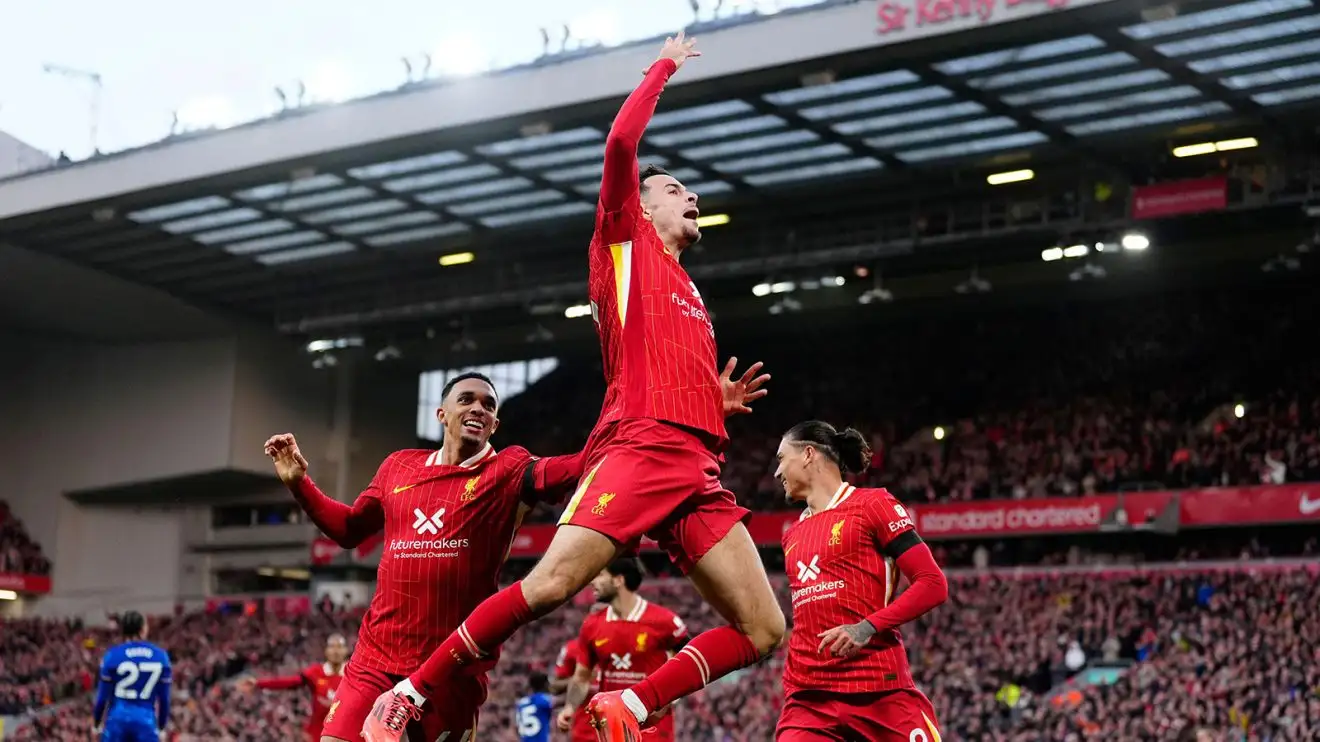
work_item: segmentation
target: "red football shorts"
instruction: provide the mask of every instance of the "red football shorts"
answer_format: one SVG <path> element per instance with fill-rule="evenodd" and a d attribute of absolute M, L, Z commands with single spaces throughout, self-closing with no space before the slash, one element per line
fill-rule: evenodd
<path fill-rule="evenodd" d="M 749 516 L 749 511 L 737 505 L 734 496 L 719 482 L 720 466 L 716 456 L 694 432 L 652 419 L 632 418 L 605 425 L 594 432 L 587 444 L 585 472 L 559 522 L 593 529 L 629 548 L 635 548 L 643 535 L 656 540 L 685 575 L 720 540 Z"/>
<path fill-rule="evenodd" d="M 931 702 L 919 691 L 911 688 L 877 693 L 841 694 L 807 691 L 796 693 L 786 699 L 776 731 L 776 742 L 941 742 L 935 713 Z"/>
<path fill-rule="evenodd" d="M 471 742 L 475 735 L 479 709 L 485 700 L 487 691 L 485 676 L 459 675 L 447 689 L 445 696 L 426 702 L 421 719 L 411 722 L 406 729 L 407 739 L 429 742 Z M 381 694 L 395 686 L 403 677 L 364 667 L 350 660 L 346 667 L 334 701 L 324 723 L 324 736 L 352 742 L 361 739 L 362 726 L 375 701 Z"/>

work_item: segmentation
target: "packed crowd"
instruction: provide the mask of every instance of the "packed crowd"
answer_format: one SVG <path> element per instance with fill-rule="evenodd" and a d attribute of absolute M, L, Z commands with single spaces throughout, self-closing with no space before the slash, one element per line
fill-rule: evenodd
<path fill-rule="evenodd" d="M 744 361 L 763 360 L 773 376 L 769 395 L 751 415 L 734 419 L 723 481 L 747 506 L 760 511 L 785 507 L 772 464 L 779 436 L 794 423 L 812 417 L 857 427 L 870 437 L 875 456 L 861 483 L 887 487 L 906 502 L 1075 495 L 1089 492 L 1320 480 L 1320 361 L 1306 317 L 1320 305 L 1313 292 L 1268 287 L 1231 292 L 1191 292 L 1100 303 L 1074 302 L 1055 307 L 987 307 L 974 317 L 910 316 L 873 327 L 874 341 L 817 328 L 811 336 L 784 335 L 726 350 Z M 598 370 L 564 367 L 506 405 L 500 437 L 551 454 L 579 446 L 593 423 L 601 392 Z"/>
<path fill-rule="evenodd" d="M 1320 574 L 1314 561 L 1299 566 L 1242 566 L 1226 570 L 1203 569 L 964 573 L 953 575 L 950 602 L 906 631 L 914 673 L 940 713 L 945 739 L 1017 742 L 1099 738 L 1148 741 L 1173 739 L 1192 726 L 1208 730 L 1214 739 L 1284 742 L 1320 739 L 1320 590 Z M 293 619 L 194 614 L 164 623 L 157 638 L 175 657 L 180 686 L 172 726 L 176 742 L 254 742 L 295 738 L 308 704 L 302 692 L 241 694 L 226 679 L 239 672 L 289 672 L 317 659 L 325 635 L 352 628 L 353 615 L 315 612 Z M 677 711 L 678 738 L 686 742 L 762 742 L 771 738 L 780 703 L 781 655 L 688 699 Z M 483 739 L 515 740 L 512 702 L 524 692 L 528 672 L 547 669 L 591 606 L 585 597 L 515 637 L 502 656 L 481 725 Z M 18 734 L 17 740 L 86 740 L 89 711 L 81 702 L 44 717 Z M 679 612 L 698 629 L 716 621 L 710 610 L 683 581 L 656 581 L 643 587 L 644 595 Z M 1089 682 L 1086 669 L 1112 668 L 1111 682 Z M 69 627 L 72 642 L 103 639 L 100 635 Z M 788 596 L 782 576 L 775 581 L 780 596 Z"/>
<path fill-rule="evenodd" d="M 51 564 L 45 557 L 40 546 L 31 539 L 22 522 L 11 511 L 8 503 L 0 499 L 0 573 L 35 575 L 49 575 Z"/>

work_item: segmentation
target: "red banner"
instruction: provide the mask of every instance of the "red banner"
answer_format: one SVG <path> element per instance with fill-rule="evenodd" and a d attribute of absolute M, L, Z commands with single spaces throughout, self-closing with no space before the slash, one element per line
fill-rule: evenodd
<path fill-rule="evenodd" d="M 1223 177 L 1180 181 L 1132 188 L 1132 219 L 1150 219 L 1224 209 L 1227 205 L 1227 180 Z"/>
<path fill-rule="evenodd" d="M 1320 520 L 1320 483 L 1193 490 L 1182 494 L 1180 504 L 1180 525 L 1184 527 L 1215 527 L 1294 523 Z"/>
<path fill-rule="evenodd" d="M 36 595 L 49 594 L 52 588 L 52 582 L 50 576 L 44 576 L 9 573 L 0 573 L 0 590 L 10 590 L 21 594 Z"/>
<path fill-rule="evenodd" d="M 1149 522 L 1163 514 L 1175 500 L 1178 527 L 1223 527 L 1320 521 L 1320 484 L 1291 484 L 1175 491 L 1140 492 L 1070 497 L 994 500 L 909 506 L 917 517 L 918 531 L 929 540 L 989 537 L 1020 537 L 1038 535 L 1100 532 L 1105 523 L 1138 525 Z M 799 518 L 798 511 L 753 514 L 747 526 L 758 546 L 779 546 L 783 532 Z M 511 544 L 510 557 L 534 557 L 544 553 L 555 533 L 554 524 L 532 524 L 522 527 Z M 641 546 L 645 551 L 658 548 L 654 541 L 645 540 Z M 334 550 L 330 558 L 339 553 L 338 547 L 324 538 Z"/>
<path fill-rule="evenodd" d="M 317 536 L 313 541 L 311 545 L 311 565 L 321 566 L 328 564 L 343 551 L 337 543 L 325 536 Z"/>

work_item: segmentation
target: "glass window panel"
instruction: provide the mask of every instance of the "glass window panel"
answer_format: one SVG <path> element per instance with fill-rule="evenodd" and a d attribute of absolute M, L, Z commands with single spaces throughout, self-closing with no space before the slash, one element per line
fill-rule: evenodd
<path fill-rule="evenodd" d="M 586 160 L 591 161 L 603 160 L 604 150 L 604 144 L 600 143 L 539 154 L 509 161 L 514 166 L 521 169 L 538 169 Z"/>
<path fill-rule="evenodd" d="M 839 143 L 781 152 L 715 163 L 714 167 L 718 170 L 734 173 L 775 168 L 811 160 L 830 158 L 848 154 L 850 150 L 847 145 Z"/>
<path fill-rule="evenodd" d="M 1035 111 L 1034 116 L 1047 121 L 1054 121 L 1094 116 L 1116 111 L 1195 98 L 1201 95 L 1199 91 L 1189 86 L 1179 86 L 1126 95 L 1102 100 L 1071 104 Z"/>
<path fill-rule="evenodd" d="M 1320 97 L 1320 84 L 1317 84 L 1277 91 L 1266 92 L 1252 96 L 1259 104 L 1271 106 L 1283 104 Z"/>
<path fill-rule="evenodd" d="M 406 173 L 439 168 L 456 164 L 466 161 L 466 157 L 461 153 L 453 151 L 444 151 L 430 154 L 352 168 L 347 173 L 352 177 L 362 179 L 378 179 Z"/>
<path fill-rule="evenodd" d="M 246 200 L 265 200 L 284 197 L 338 186 L 343 184 L 343 179 L 331 174 L 321 174 L 307 178 L 266 184 L 241 191 L 234 195 L 239 198 Z"/>
<path fill-rule="evenodd" d="M 940 107 L 910 111 L 834 124 L 831 128 L 842 134 L 849 135 L 929 123 L 984 113 L 984 106 L 970 101 Z"/>
<path fill-rule="evenodd" d="M 203 244 L 209 245 L 253 238 L 285 231 L 292 228 L 293 224 L 284 220 L 270 220 L 200 233 L 192 235 L 192 239 Z"/>
<path fill-rule="evenodd" d="M 896 93 L 802 109 L 799 114 L 812 121 L 839 118 L 879 110 L 886 110 L 911 106 L 926 102 L 953 98 L 952 92 L 940 87 L 927 87 Z"/>
<path fill-rule="evenodd" d="M 161 224 L 160 229 L 173 234 L 181 234 L 226 226 L 259 219 L 263 216 L 259 211 L 249 208 L 239 208 L 226 211 L 202 215 Z"/>
<path fill-rule="evenodd" d="M 209 196 L 155 207 L 128 213 L 127 216 L 130 220 L 141 223 L 147 223 L 174 219 L 228 207 L 231 203 L 226 199 L 219 196 Z"/>
<path fill-rule="evenodd" d="M 962 123 L 943 126 L 936 126 L 867 139 L 865 144 L 883 150 L 895 150 L 922 143 L 947 139 L 969 137 L 976 135 L 1016 128 L 1016 123 L 1005 116 L 979 119 Z"/>
<path fill-rule="evenodd" d="M 996 51 L 935 64 L 935 69 L 949 75 L 962 76 L 981 71 L 1030 62 L 1095 49 L 1104 48 L 1104 43 L 1096 36 L 1084 35 L 1040 43 L 1024 47 Z"/>
<path fill-rule="evenodd" d="M 292 212 L 323 207 L 372 197 L 375 193 L 370 188 L 360 186 L 311 195 L 280 200 L 272 200 L 268 208 L 272 210 L 283 212 Z"/>
<path fill-rule="evenodd" d="M 669 172 L 671 176 L 680 181 L 696 180 L 702 177 L 701 173 L 695 169 L 691 168 L 680 168 Z"/>
<path fill-rule="evenodd" d="M 403 202 L 395 200 L 380 200 L 307 214 L 300 218 L 309 224 L 320 224 L 337 221 L 344 221 L 369 217 L 403 210 L 406 206 Z"/>
<path fill-rule="evenodd" d="M 316 259 L 351 252 L 357 249 L 349 242 L 334 242 L 278 252 L 258 254 L 255 259 L 264 265 L 271 266 Z"/>
<path fill-rule="evenodd" d="M 733 190 L 733 186 L 727 182 L 721 181 L 710 181 L 693 184 L 688 188 L 699 196 L 705 196 L 728 192 Z"/>
<path fill-rule="evenodd" d="M 1320 39 L 1311 39 L 1305 41 L 1262 49 L 1226 55 L 1209 59 L 1190 61 L 1187 66 L 1199 73 L 1206 74 L 1256 66 L 1304 56 L 1313 56 L 1320 51 Z"/>
<path fill-rule="evenodd" d="M 1122 29 L 1123 33 L 1134 39 L 1146 39 L 1236 22 L 1253 18 L 1258 18 L 1310 6 L 1310 0 L 1257 0 L 1253 2 L 1241 3 L 1203 12 L 1190 14 L 1162 20 L 1139 24 Z"/>
<path fill-rule="evenodd" d="M 733 116 L 752 112 L 753 108 L 750 104 L 744 101 L 734 99 L 705 105 L 669 111 L 664 111 L 655 115 L 648 126 L 648 130 L 655 131 L 666 127 Z"/>
<path fill-rule="evenodd" d="M 488 155 L 507 156 L 553 147 L 603 140 L 605 135 L 590 126 L 546 134 L 507 140 L 477 147 L 478 152 Z"/>
<path fill-rule="evenodd" d="M 977 88 L 991 90 L 1009 87 L 1032 82 L 1045 81 L 1073 75 L 1087 74 L 1137 64 L 1135 58 L 1125 52 L 1115 52 L 1104 55 L 1009 72 L 997 75 L 993 74 L 969 80 L 969 84 Z"/>
<path fill-rule="evenodd" d="M 1263 24 L 1221 33 L 1205 35 L 1155 46 L 1156 50 L 1167 56 L 1176 57 L 1193 54 L 1202 54 L 1220 49 L 1254 44 L 1274 39 L 1320 31 L 1320 14 Z"/>
<path fill-rule="evenodd" d="M 897 153 L 896 157 L 909 162 L 919 162 L 981 154 L 1017 148 L 1043 142 L 1048 139 L 1043 133 L 1031 131 L 979 140 L 949 144 Z"/>
<path fill-rule="evenodd" d="M 403 192 L 469 181 L 497 175 L 501 172 L 495 165 L 484 163 L 465 167 L 454 168 L 397 179 L 387 181 L 382 184 L 386 189 L 396 192 Z"/>
<path fill-rule="evenodd" d="M 262 238 L 226 245 L 222 248 L 231 254 L 242 255 L 322 241 L 324 236 L 318 232 L 305 231 Z"/>
<path fill-rule="evenodd" d="M 437 420 L 436 411 L 443 403 L 443 388 L 447 382 L 462 373 L 474 371 L 484 374 L 494 382 L 502 405 L 521 394 L 559 367 L 559 359 L 552 357 L 421 372 L 419 376 L 418 413 L 418 436 L 424 439 L 439 442 L 444 434 Z"/>
<path fill-rule="evenodd" d="M 1024 107 L 1062 99 L 1092 95 L 1097 93 L 1155 84 L 1170 80 L 1168 74 L 1160 70 L 1141 70 L 1135 72 L 1101 76 L 1095 79 L 1036 89 L 1003 96 L 1004 102 L 1013 106 Z"/>
<path fill-rule="evenodd" d="M 534 191 L 497 198 L 459 204 L 450 207 L 451 212 L 464 216 L 495 212 L 527 206 L 548 203 L 564 199 L 564 195 L 556 191 Z"/>
<path fill-rule="evenodd" d="M 766 101 L 776 105 L 796 105 L 814 101 L 830 99 L 863 92 L 914 83 L 921 79 L 914 73 L 907 70 L 898 70 L 848 79 L 827 84 L 811 86 L 781 91 L 763 96 Z"/>
<path fill-rule="evenodd" d="M 1221 81 L 1227 86 L 1234 89 L 1252 88 L 1282 83 L 1307 80 L 1320 75 L 1320 62 L 1277 68 L 1260 72 L 1225 77 Z"/>
<path fill-rule="evenodd" d="M 803 130 L 794 130 L 768 135 L 724 142 L 712 145 L 684 150 L 682 153 L 685 158 L 691 160 L 705 160 L 764 150 L 817 141 L 819 137 L 814 132 Z"/>
<path fill-rule="evenodd" d="M 455 222 L 379 235 L 366 238 L 365 242 L 372 247 L 383 247 L 403 244 L 438 238 L 468 231 L 468 227 L 464 224 Z"/>
<path fill-rule="evenodd" d="M 415 198 L 420 202 L 434 205 L 510 192 L 531 187 L 531 181 L 523 177 L 513 177 L 492 181 L 488 181 L 420 194 Z"/>
<path fill-rule="evenodd" d="M 590 179 L 599 180 L 603 175 L 603 162 L 604 161 L 542 173 L 544 177 L 553 182 L 569 182 Z"/>
<path fill-rule="evenodd" d="M 786 170 L 753 175 L 746 178 L 747 182 L 757 187 L 811 180 L 828 177 L 879 169 L 883 166 L 877 159 L 867 157 L 820 165 L 808 166 Z"/>
<path fill-rule="evenodd" d="M 421 211 L 415 211 L 377 219 L 351 222 L 333 227 L 334 231 L 345 236 L 373 233 L 395 228 L 429 223 L 439 221 L 439 217 L 436 213 Z"/>
<path fill-rule="evenodd" d="M 496 228 L 517 224 L 586 213 L 594 211 L 595 206 L 579 201 L 574 201 L 561 204 L 533 209 L 520 210 L 482 218 L 481 223 L 487 227 Z"/>
<path fill-rule="evenodd" d="M 1133 116 L 1123 116 L 1078 124 L 1066 127 L 1070 133 L 1080 136 L 1118 131 L 1145 126 L 1189 120 L 1225 112 L 1229 110 L 1228 105 L 1218 102 L 1212 102 L 1203 104 L 1188 106 L 1172 107 Z"/>
<path fill-rule="evenodd" d="M 779 116 L 766 115 L 741 120 L 678 131 L 672 133 L 648 136 L 647 140 L 655 145 L 664 147 L 702 142 L 706 140 L 738 136 L 782 127 L 786 124 Z"/>

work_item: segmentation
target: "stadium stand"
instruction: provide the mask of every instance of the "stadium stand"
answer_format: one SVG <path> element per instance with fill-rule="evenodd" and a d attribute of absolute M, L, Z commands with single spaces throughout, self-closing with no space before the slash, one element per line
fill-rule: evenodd
<path fill-rule="evenodd" d="M 31 539 L 22 522 L 11 511 L 8 503 L 0 498 L 0 573 L 11 573 L 37 575 L 48 575 L 51 567 L 50 561 L 43 554 L 41 545 Z"/>
<path fill-rule="evenodd" d="M 1215 562 L 1145 569 L 1099 567 L 955 572 L 950 604 L 906 632 L 914 669 L 942 716 L 947 739 L 1040 740 L 1086 739 L 1101 730 L 1122 740 L 1171 740 L 1189 723 L 1216 730 L 1222 740 L 1237 732 L 1261 740 L 1310 740 L 1320 731 L 1320 620 L 1312 609 L 1320 600 L 1315 561 Z M 312 612 L 295 619 L 196 613 L 165 624 L 161 640 L 188 669 L 173 719 L 175 742 L 218 740 L 238 742 L 296 738 L 306 701 L 300 694 L 262 694 L 240 698 L 225 680 L 238 672 L 291 670 L 316 653 L 324 636 L 351 625 L 352 614 Z M 680 739 L 696 742 L 760 742 L 771 738 L 780 700 L 781 657 L 777 656 L 685 703 L 678 711 Z M 588 604 L 580 600 L 515 639 L 496 673 L 480 729 L 487 739 L 510 739 L 513 732 L 512 703 L 522 692 L 527 671 L 545 667 L 580 624 Z M 38 717 L 16 740 L 85 740 L 89 722 L 84 702 Z M 664 580 L 645 586 L 644 595 L 677 610 L 700 628 L 716 620 L 684 581 Z M 52 635 L 77 639 L 77 627 L 53 627 Z M 780 595 L 788 595 L 782 577 L 776 579 Z"/>

